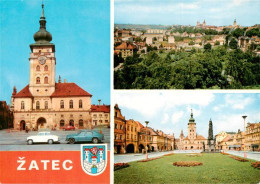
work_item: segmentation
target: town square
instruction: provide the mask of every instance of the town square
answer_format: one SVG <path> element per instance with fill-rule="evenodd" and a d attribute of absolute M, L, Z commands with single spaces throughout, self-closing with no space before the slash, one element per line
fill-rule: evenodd
<path fill-rule="evenodd" d="M 130 92 L 119 92 L 115 95 L 114 118 L 114 141 L 115 183 L 169 183 L 173 180 L 177 183 L 207 183 L 211 182 L 218 183 L 256 183 L 260 180 L 259 173 L 260 149 L 259 150 L 260 140 L 259 103 L 260 97 L 258 93 L 246 93 L 248 94 L 234 93 L 194 92 L 191 96 L 189 92 L 165 91 L 151 91 L 149 92 Z M 178 167 L 173 164 L 188 164 L 188 167 Z M 192 168 L 197 162 L 201 164 L 196 167 Z"/>

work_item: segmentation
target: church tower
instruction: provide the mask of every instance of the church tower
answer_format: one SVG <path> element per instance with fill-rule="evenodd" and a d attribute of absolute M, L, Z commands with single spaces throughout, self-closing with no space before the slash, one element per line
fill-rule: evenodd
<path fill-rule="evenodd" d="M 236 18 L 233 23 L 233 27 L 237 27 L 237 25 Z"/>
<path fill-rule="evenodd" d="M 203 23 L 203 27 L 206 27 L 206 23 L 204 19 Z"/>
<path fill-rule="evenodd" d="M 191 116 L 189 120 L 188 127 L 188 139 L 192 140 L 196 139 L 196 126 L 195 119 L 193 117 L 193 113 L 191 108 Z"/>
<path fill-rule="evenodd" d="M 34 37 L 35 43 L 31 44 L 30 47 L 31 51 L 29 60 L 30 64 L 29 92 L 30 91 L 32 95 L 32 96 L 39 97 L 46 97 L 51 95 L 55 90 L 55 66 L 56 62 L 55 53 L 55 45 L 49 42 L 52 40 L 52 36 L 46 29 L 46 22 L 44 14 L 44 6 L 42 3 L 42 12 L 39 23 L 40 23 L 40 27 L 39 31 L 34 34 Z"/>

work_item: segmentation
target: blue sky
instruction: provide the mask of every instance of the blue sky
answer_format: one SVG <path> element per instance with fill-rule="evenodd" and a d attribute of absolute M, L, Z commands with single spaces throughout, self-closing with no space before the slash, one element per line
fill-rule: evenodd
<path fill-rule="evenodd" d="M 101 103 L 110 104 L 110 0 L 79 0 L 75 1 L 71 0 L 44 0 L 45 8 L 45 15 L 47 22 L 46 26 L 48 31 L 52 34 L 52 42 L 56 47 L 56 83 L 58 80 L 58 76 L 61 75 L 62 80 L 65 79 L 69 82 L 74 82 L 93 95 L 92 100 L 92 104 L 98 104 L 98 99 L 102 99 Z M 0 80 L 0 100 L 6 100 L 9 104 L 14 84 L 19 92 L 24 87 L 29 83 L 29 62 L 28 60 L 30 52 L 29 44 L 34 43 L 33 36 L 39 29 L 39 19 L 41 15 L 41 0 L 0 0 Z"/>
<path fill-rule="evenodd" d="M 202 23 L 205 18 L 207 25 L 232 25 L 235 18 L 238 24 L 244 26 L 249 26 L 260 23 L 260 0 L 184 0 L 119 0 L 115 0 L 115 23 L 138 24 L 155 24 L 170 25 L 174 24 L 185 25 L 196 25 L 197 20 Z"/>
<path fill-rule="evenodd" d="M 163 130 L 166 133 L 174 133 L 178 138 L 182 129 L 183 129 L 184 135 L 187 136 L 187 125 L 189 121 L 191 110 L 192 107 L 197 129 L 197 133 L 202 135 L 207 138 L 208 134 L 208 124 L 211 117 L 213 124 L 213 131 L 214 135 L 222 131 L 230 131 L 237 132 L 239 129 L 244 131 L 244 121 L 241 115 L 248 115 L 246 122 L 252 122 L 250 123 L 260 122 L 260 93 L 214 93 L 211 91 L 182 91 L 174 90 L 176 91 L 169 90 L 165 91 L 152 90 L 154 91 L 116 91 L 114 98 L 114 102 L 118 104 L 125 119 L 133 119 L 144 124 L 145 121 L 150 121 L 149 126 L 155 129 Z"/>

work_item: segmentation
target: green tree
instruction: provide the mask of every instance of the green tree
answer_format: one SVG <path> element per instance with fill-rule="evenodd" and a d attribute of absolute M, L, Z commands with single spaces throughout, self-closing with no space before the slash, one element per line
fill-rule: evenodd
<path fill-rule="evenodd" d="M 238 43 L 235 38 L 232 38 L 229 44 L 230 48 L 233 49 L 237 49 L 238 45 L 237 46 Z"/>
<path fill-rule="evenodd" d="M 204 50 L 206 51 L 210 51 L 211 49 L 211 45 L 212 44 L 208 43 L 204 45 Z"/>
<path fill-rule="evenodd" d="M 232 36 L 233 36 L 237 38 L 244 35 L 244 30 L 239 28 L 237 28 L 232 32 Z"/>

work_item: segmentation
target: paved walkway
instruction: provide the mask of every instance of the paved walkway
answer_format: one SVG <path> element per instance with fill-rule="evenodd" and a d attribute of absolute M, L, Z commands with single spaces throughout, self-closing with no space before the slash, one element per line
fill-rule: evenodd
<path fill-rule="evenodd" d="M 7 130 L 0 130 L 0 151 L 18 151 L 16 150 L 23 151 L 41 151 L 45 150 L 47 151 L 76 150 L 80 150 L 80 144 L 76 143 L 77 144 L 69 144 L 65 141 L 66 137 L 68 134 L 77 133 L 78 131 L 79 130 L 73 131 L 65 131 L 61 130 L 51 131 L 50 130 L 51 134 L 59 136 L 60 142 L 60 144 L 55 144 L 51 145 L 47 144 L 41 144 L 27 145 L 26 138 L 33 135 L 37 135 L 39 131 L 30 131 L 29 133 L 25 133 L 25 131 L 11 132 L 9 134 Z M 110 128 L 104 127 L 102 127 L 103 135 L 104 133 L 104 138 L 103 143 L 106 143 L 108 146 L 109 151 L 110 149 Z M 99 128 L 94 128 L 94 130 L 99 131 Z"/>
<path fill-rule="evenodd" d="M 131 153 L 127 154 L 115 154 L 114 157 L 114 163 L 123 163 L 121 162 L 125 163 L 141 160 L 145 159 L 146 155 L 147 154 L 137 153 Z M 148 153 L 148 158 L 152 158 L 162 156 L 166 154 L 172 153 L 175 151 L 166 151 L 164 152 L 156 152 Z"/>
<path fill-rule="evenodd" d="M 260 152 L 255 152 L 247 151 L 246 154 L 247 152 L 247 157 L 248 159 L 252 159 L 258 161 L 260 161 Z M 227 153 L 238 156 L 243 157 L 244 157 L 244 151 L 226 151 Z"/>

